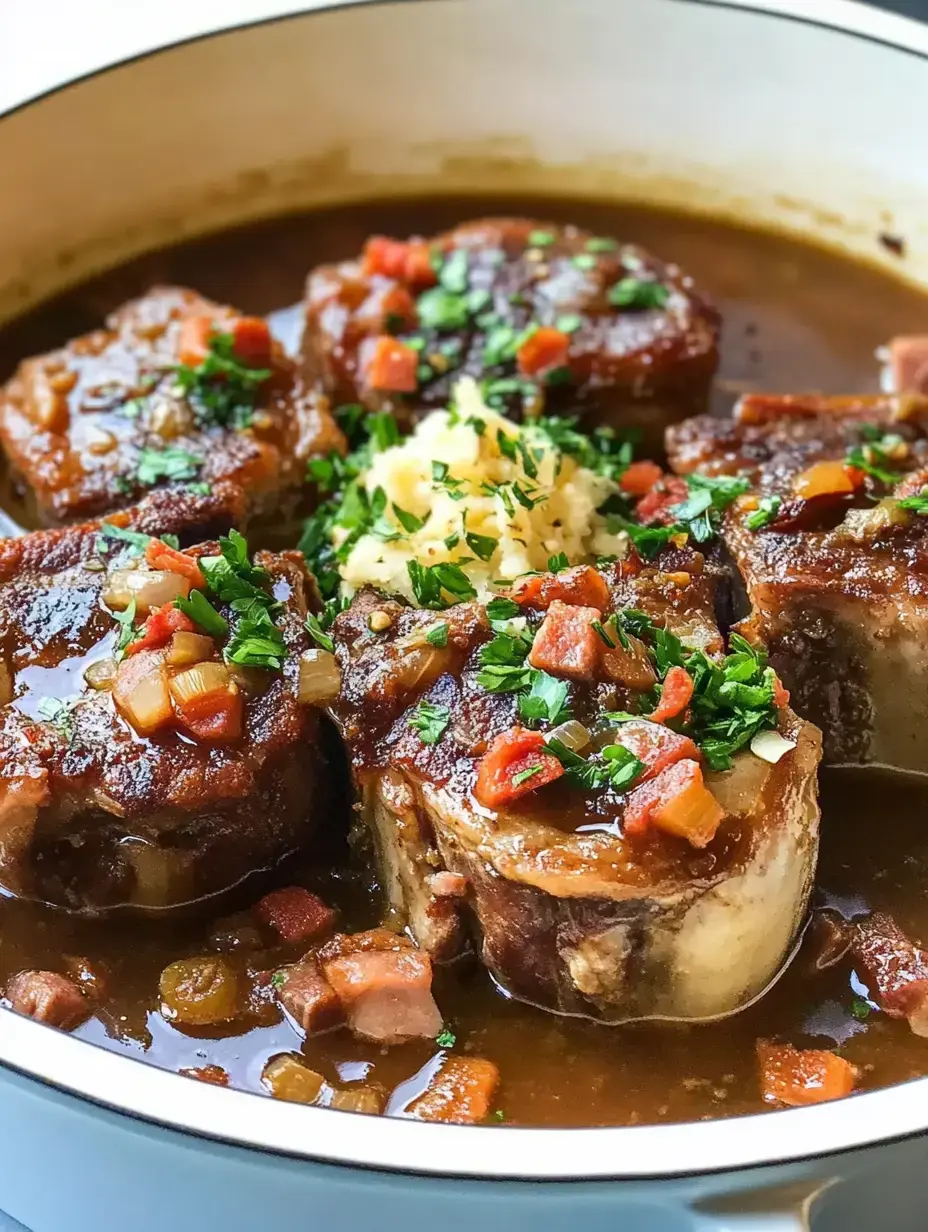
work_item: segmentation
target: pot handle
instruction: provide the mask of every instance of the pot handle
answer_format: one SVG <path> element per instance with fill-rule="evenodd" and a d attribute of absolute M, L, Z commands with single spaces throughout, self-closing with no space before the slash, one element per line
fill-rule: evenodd
<path fill-rule="evenodd" d="M 837 1181 L 836 1177 L 813 1179 L 781 1186 L 742 1190 L 703 1198 L 696 1201 L 692 1208 L 699 1218 L 696 1227 L 699 1232 L 811 1232 L 810 1213 L 818 1198 Z"/>

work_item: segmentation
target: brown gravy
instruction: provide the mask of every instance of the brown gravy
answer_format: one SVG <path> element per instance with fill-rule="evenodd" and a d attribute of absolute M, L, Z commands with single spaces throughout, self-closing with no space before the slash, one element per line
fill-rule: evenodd
<path fill-rule="evenodd" d="M 744 389 L 850 391 L 877 388 L 876 347 L 894 334 L 928 329 L 928 298 L 866 268 L 777 237 L 656 211 L 564 201 L 443 199 L 370 203 L 260 224 L 140 259 L 63 296 L 0 332 L 0 378 L 5 378 L 21 357 L 47 350 L 99 324 L 106 311 L 157 281 L 179 281 L 250 311 L 266 313 L 297 302 L 309 266 L 356 252 L 369 232 L 428 233 L 484 213 L 522 213 L 568 221 L 634 241 L 686 267 L 719 303 L 726 323 L 716 405 L 723 412 Z M 779 1036 L 796 1044 L 836 1048 L 861 1069 L 861 1087 L 881 1086 L 928 1073 L 928 1044 L 869 1006 L 849 960 L 815 975 L 803 951 L 780 982 L 761 1002 L 728 1023 L 687 1027 L 651 1024 L 616 1029 L 554 1017 L 504 999 L 478 970 L 461 966 L 439 973 L 437 997 L 458 1049 L 496 1060 L 502 1074 L 498 1121 L 543 1125 L 619 1124 L 715 1117 L 761 1109 L 755 1065 L 757 1036 Z M 158 1013 L 158 974 L 169 961 L 207 949 L 217 919 L 253 902 L 264 887 L 251 887 L 245 899 L 191 920 L 90 922 L 11 900 L 0 903 L 0 979 L 28 966 L 64 970 L 69 956 L 82 956 L 107 973 L 100 1011 L 76 1032 L 80 1037 L 169 1069 L 220 1065 L 236 1086 L 259 1091 L 262 1065 L 270 1055 L 300 1049 L 298 1036 L 270 1007 L 248 1031 L 240 1023 L 207 1035 L 172 1028 Z M 928 845 L 920 813 L 925 805 L 925 787 L 902 779 L 832 773 L 823 780 L 823 840 L 816 901 L 851 917 L 871 907 L 888 909 L 910 933 L 928 940 Z M 302 1051 L 311 1066 L 339 1085 L 372 1078 L 393 1092 L 388 1111 L 399 1111 L 423 1085 L 439 1050 L 423 1042 L 382 1051 L 339 1033 L 306 1042 Z M 368 927 L 377 917 L 377 893 L 366 872 L 350 859 L 342 835 L 332 835 L 332 850 L 277 873 L 275 884 L 305 883 L 341 908 L 348 927 Z M 295 313 L 280 312 L 274 319 L 283 336 L 299 327 Z M 270 969 L 297 954 L 277 949 L 259 957 Z M 11 496 L 5 507 L 24 522 L 22 506 Z M 882 842 L 871 836 L 878 816 Z"/>

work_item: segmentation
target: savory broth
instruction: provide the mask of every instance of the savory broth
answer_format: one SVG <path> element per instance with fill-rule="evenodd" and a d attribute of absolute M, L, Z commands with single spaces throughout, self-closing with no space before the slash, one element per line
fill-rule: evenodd
<path fill-rule="evenodd" d="M 485 213 L 519 213 L 568 221 L 638 242 L 685 267 L 717 301 L 725 322 L 715 408 L 726 412 L 736 394 L 749 390 L 861 392 L 878 387 L 874 349 L 894 334 L 928 329 L 928 298 L 873 271 L 780 238 L 657 211 L 567 201 L 443 199 L 431 201 L 370 203 L 262 224 L 145 257 L 69 293 L 0 332 L 0 377 L 5 378 L 22 356 L 41 352 L 97 325 L 107 310 L 156 282 L 181 282 L 252 312 L 271 313 L 282 340 L 293 344 L 299 320 L 287 307 L 299 299 L 306 271 L 315 263 L 356 253 L 369 233 L 427 233 Z M 743 1014 L 714 1025 L 643 1024 L 619 1028 L 552 1016 L 503 998 L 480 968 L 459 964 L 439 971 L 435 995 L 458 1050 L 492 1059 L 502 1071 L 496 1121 L 545 1125 L 620 1124 L 713 1117 L 763 1108 L 755 1070 L 755 1040 L 776 1035 L 797 1044 L 836 1048 L 860 1069 L 863 1089 L 928 1074 L 928 1044 L 869 1005 L 849 959 L 816 973 L 806 945 L 774 990 Z M 235 965 L 268 971 L 298 956 L 300 948 L 265 950 L 230 949 L 235 931 L 249 928 L 242 911 L 267 887 L 262 884 L 189 919 L 88 921 L 8 899 L 0 907 L 0 978 L 27 967 L 78 970 L 82 959 L 105 981 L 98 1014 L 76 1030 L 80 1037 L 173 1070 L 220 1065 L 235 1086 L 258 1090 L 264 1061 L 277 1053 L 301 1051 L 299 1037 L 270 1002 L 257 1000 L 248 1021 L 200 1033 L 171 1026 L 158 1011 L 158 975 L 164 966 L 178 958 L 222 947 Z M 928 847 L 921 820 L 925 788 L 902 778 L 832 772 L 822 776 L 822 850 L 815 901 L 851 918 L 871 907 L 886 909 L 914 936 L 928 936 Z M 387 1111 L 399 1112 L 423 1087 L 440 1054 L 434 1044 L 420 1042 L 387 1049 L 356 1041 L 343 1032 L 310 1039 L 301 1048 L 308 1063 L 333 1083 L 376 1082 L 392 1093 Z M 351 807 L 345 799 L 321 851 L 275 874 L 273 884 L 305 884 L 337 907 L 349 928 L 370 927 L 378 916 L 378 889 L 344 839 Z M 873 817 L 887 817 L 888 844 L 873 842 Z M 11 495 L 6 510 L 25 524 L 23 506 Z"/>

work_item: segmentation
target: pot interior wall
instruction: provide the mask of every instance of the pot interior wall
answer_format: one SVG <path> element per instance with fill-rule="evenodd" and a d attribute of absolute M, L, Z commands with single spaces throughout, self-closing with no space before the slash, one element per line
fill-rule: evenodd
<path fill-rule="evenodd" d="M 922 118 L 928 111 L 928 59 L 868 39 L 772 15 L 682 0 L 534 0 L 529 9 L 523 0 L 420 0 L 314 12 L 182 45 L 85 80 L 0 121 L 0 158 L 9 190 L 0 195 L 0 320 L 63 286 L 153 246 L 255 217 L 327 202 L 399 193 L 471 190 L 541 192 L 653 201 L 781 227 L 899 269 L 908 278 L 928 284 L 928 164 L 911 156 L 924 142 Z M 879 243 L 885 233 L 905 237 L 905 260 Z"/>

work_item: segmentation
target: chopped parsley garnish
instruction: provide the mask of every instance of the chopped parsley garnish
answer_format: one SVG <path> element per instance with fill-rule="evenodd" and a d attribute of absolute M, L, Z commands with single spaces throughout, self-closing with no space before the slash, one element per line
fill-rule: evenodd
<path fill-rule="evenodd" d="M 447 1049 L 453 1048 L 456 1043 L 456 1036 L 449 1028 L 444 1027 L 440 1033 L 435 1037 L 435 1042 L 440 1048 Z"/>
<path fill-rule="evenodd" d="M 407 561 L 407 568 L 413 592 L 419 606 L 440 610 L 457 602 L 475 598 L 477 593 L 461 567 L 450 563 L 441 563 L 430 566 L 422 566 L 416 560 Z"/>
<path fill-rule="evenodd" d="M 450 709 L 446 706 L 433 704 L 423 701 L 416 708 L 409 719 L 409 724 L 419 735 L 422 742 L 428 745 L 434 745 L 440 740 L 450 721 Z"/>
<path fill-rule="evenodd" d="M 899 455 L 907 450 L 906 442 L 899 434 L 885 433 L 876 425 L 863 424 L 861 428 L 861 434 L 864 438 L 864 443 L 850 449 L 846 455 L 845 462 L 886 486 L 892 486 L 899 482 L 901 477 L 899 461 Z"/>
<path fill-rule="evenodd" d="M 444 259 L 438 272 L 440 286 L 447 291 L 456 294 L 461 294 L 467 290 L 468 282 L 468 261 L 467 252 L 463 249 L 455 249 Z"/>
<path fill-rule="evenodd" d="M 222 638 L 227 635 L 229 627 L 228 622 L 213 606 L 201 590 L 192 590 L 188 598 L 177 598 L 174 602 L 174 606 L 185 614 L 209 635 L 215 638 Z"/>
<path fill-rule="evenodd" d="M 851 1015 L 857 1020 L 863 1022 L 871 1015 L 872 1008 L 868 1001 L 860 997 L 855 997 L 852 1001 L 850 1009 Z"/>
<path fill-rule="evenodd" d="M 80 699 L 76 698 L 66 701 L 51 697 L 44 697 L 39 700 L 37 708 L 38 714 L 41 719 L 56 728 L 64 739 L 70 742 L 73 735 L 73 709 Z"/>
<path fill-rule="evenodd" d="M 547 563 L 548 571 L 554 573 L 560 572 L 569 568 L 569 560 L 565 553 L 561 552 L 557 554 L 550 556 Z"/>
<path fill-rule="evenodd" d="M 115 649 L 117 658 L 123 658 L 126 647 L 138 636 L 138 629 L 135 622 L 137 605 L 134 597 L 124 611 L 108 609 L 114 619 L 121 628 Z"/>
<path fill-rule="evenodd" d="M 541 771 L 542 765 L 532 765 L 516 773 L 512 778 L 512 786 L 518 786 L 532 778 Z"/>
<path fill-rule="evenodd" d="M 281 606 L 263 587 L 270 580 L 267 572 L 249 560 L 247 542 L 238 531 L 232 529 L 228 537 L 220 538 L 220 557 L 201 557 L 199 562 L 205 576 L 210 593 L 231 609 L 229 638 L 223 652 L 225 659 L 240 666 L 260 667 L 271 670 L 281 670 L 286 653 L 283 636 L 273 619 L 273 613 Z"/>
<path fill-rule="evenodd" d="M 136 477 L 139 484 L 145 487 L 150 487 L 162 480 L 179 481 L 194 479 L 203 464 L 202 459 L 178 447 L 168 446 L 162 449 L 146 447 L 140 451 L 137 464 Z"/>
<path fill-rule="evenodd" d="M 898 501 L 899 508 L 904 509 L 922 516 L 928 514 L 928 486 L 924 486 L 917 494 L 902 499 Z"/>
<path fill-rule="evenodd" d="M 470 550 L 481 560 L 486 562 L 491 559 L 498 545 L 498 540 L 492 537 L 468 532 L 465 536 L 465 541 Z"/>
<path fill-rule="evenodd" d="M 775 520 L 782 503 L 782 498 L 778 495 L 771 495 L 759 498 L 757 508 L 746 517 L 745 524 L 749 530 L 754 531 L 760 530 Z"/>
<path fill-rule="evenodd" d="M 588 432 L 582 432 L 577 429 L 578 420 L 574 417 L 543 416 L 534 422 L 529 430 L 530 435 L 540 433 L 555 449 L 574 458 L 579 465 L 598 474 L 617 481 L 628 467 L 633 457 L 633 442 L 631 434 L 621 434 L 610 428 L 600 427 Z"/>
<path fill-rule="evenodd" d="M 592 237 L 584 244 L 587 251 L 593 253 L 612 252 L 617 250 L 619 246 L 617 241 L 608 237 Z"/>
<path fill-rule="evenodd" d="M 502 621 L 509 620 L 521 616 L 521 607 L 511 599 L 501 597 L 495 597 L 486 604 L 486 611 L 488 618 L 492 621 Z"/>
<path fill-rule="evenodd" d="M 589 271 L 596 267 L 597 263 L 596 256 L 591 252 L 588 252 L 575 255 L 572 259 L 572 263 L 578 268 L 585 271 Z"/>
<path fill-rule="evenodd" d="M 289 978 L 289 973 L 284 970 L 277 970 L 271 978 L 271 983 L 273 987 L 278 989 L 284 986 L 287 982 Z"/>
<path fill-rule="evenodd" d="M 426 634 L 426 641 L 430 644 L 439 648 L 443 648 L 447 646 L 448 641 L 449 625 L 445 622 L 441 622 L 432 626 Z"/>
<path fill-rule="evenodd" d="M 101 540 L 119 543 L 130 546 L 135 550 L 133 554 L 138 555 L 144 553 L 152 539 L 150 535 L 109 523 L 103 523 L 99 529 L 98 534 Z M 169 534 L 160 534 L 159 539 L 168 546 L 176 549 L 180 546 L 177 536 Z M 98 543 L 98 551 L 104 550 L 104 543 Z"/>
<path fill-rule="evenodd" d="M 741 495 L 748 490 L 749 482 L 746 477 L 738 476 L 707 477 L 699 475 L 691 475 L 686 479 L 689 495 L 684 502 L 672 507 L 670 511 L 695 542 L 706 542 L 718 534 L 721 514 Z"/>
<path fill-rule="evenodd" d="M 532 247 L 546 247 L 555 243 L 555 235 L 551 232 L 544 230 L 538 229 L 530 231 L 527 237 L 528 245 Z"/>
<path fill-rule="evenodd" d="M 417 310 L 421 326 L 426 329 L 442 332 L 453 332 L 467 328 L 470 315 L 470 310 L 466 299 L 463 295 L 451 293 L 440 286 L 426 291 L 417 299 Z"/>
<path fill-rule="evenodd" d="M 569 335 L 579 330 L 582 324 L 582 317 L 578 314 L 566 314 L 557 318 L 555 324 L 557 329 L 561 332 Z"/>
<path fill-rule="evenodd" d="M 394 503 L 391 507 L 394 515 L 400 524 L 409 534 L 413 534 L 420 530 L 425 524 L 428 518 L 421 518 L 408 511 L 403 509 Z"/>
<path fill-rule="evenodd" d="M 271 369 L 253 368 L 243 363 L 234 350 L 234 336 L 228 333 L 216 332 L 209 339 L 207 356 L 197 366 L 179 365 L 175 373 L 177 385 L 186 398 L 201 424 L 228 427 L 238 430 L 250 426 L 260 388 L 272 375 Z"/>
<path fill-rule="evenodd" d="M 566 681 L 554 677 L 538 669 L 531 669 L 529 691 L 520 695 L 518 699 L 519 715 L 528 723 L 547 722 L 555 726 L 571 718 L 571 713 L 567 703 L 569 687 Z"/>
<path fill-rule="evenodd" d="M 314 613 L 309 613 L 306 618 L 304 624 L 307 631 L 316 643 L 324 650 L 330 653 L 334 653 L 334 644 L 333 640 L 325 631 L 318 617 Z"/>
<path fill-rule="evenodd" d="M 607 528 L 610 533 L 625 531 L 637 553 L 644 559 L 649 560 L 654 558 L 674 536 L 685 532 L 686 528 L 681 525 L 659 526 L 642 526 L 619 515 L 609 515 L 607 519 Z"/>
<path fill-rule="evenodd" d="M 558 759 L 564 768 L 566 779 L 574 785 L 588 791 L 611 787 L 617 791 L 627 790 L 645 769 L 645 765 L 627 749 L 620 745 L 607 746 L 600 754 L 586 759 L 571 750 L 559 740 L 555 738 L 547 740 L 547 747 Z"/>
<path fill-rule="evenodd" d="M 661 283 L 654 280 L 645 280 L 632 276 L 621 278 L 608 292 L 608 302 L 616 307 L 638 310 L 654 310 L 663 308 L 669 300 L 669 289 Z"/>

